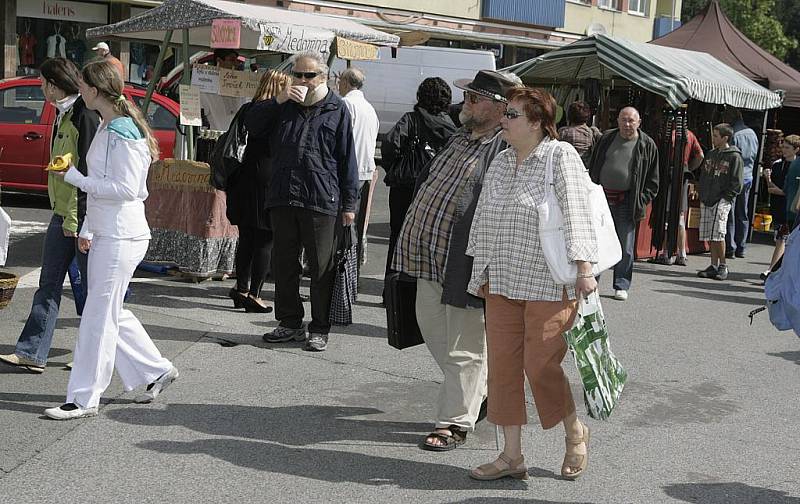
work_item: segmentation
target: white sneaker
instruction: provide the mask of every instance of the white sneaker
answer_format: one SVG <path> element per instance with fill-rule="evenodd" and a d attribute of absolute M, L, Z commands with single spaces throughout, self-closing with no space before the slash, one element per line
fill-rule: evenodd
<path fill-rule="evenodd" d="M 614 295 L 614 299 L 617 300 L 622 301 L 626 301 L 628 298 L 628 292 L 625 290 L 616 290 Z"/>
<path fill-rule="evenodd" d="M 148 385 L 145 391 L 133 400 L 138 403 L 149 403 L 155 400 L 159 394 L 165 390 L 174 381 L 180 376 L 177 368 L 173 367 L 156 380 Z"/>
<path fill-rule="evenodd" d="M 92 417 L 97 415 L 97 407 L 87 408 L 85 409 L 80 407 L 74 403 L 68 403 L 58 407 L 49 408 L 44 411 L 44 414 L 50 418 L 56 420 L 67 420 L 88 417 Z"/>

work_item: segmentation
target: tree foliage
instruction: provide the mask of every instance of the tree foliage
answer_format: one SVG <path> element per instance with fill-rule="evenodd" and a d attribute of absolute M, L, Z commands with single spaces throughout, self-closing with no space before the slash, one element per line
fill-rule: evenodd
<path fill-rule="evenodd" d="M 788 11 L 794 12 L 800 4 L 799 0 L 720 0 L 720 6 L 731 22 L 749 38 L 764 49 L 783 60 L 798 47 L 796 24 L 787 26 L 785 17 Z M 682 22 L 687 22 L 704 9 L 710 0 L 684 0 L 682 6 Z"/>

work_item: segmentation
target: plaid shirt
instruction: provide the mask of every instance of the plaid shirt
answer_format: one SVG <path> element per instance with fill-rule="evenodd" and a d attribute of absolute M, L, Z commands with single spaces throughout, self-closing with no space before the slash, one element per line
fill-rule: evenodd
<path fill-rule="evenodd" d="M 454 224 L 457 207 L 467 181 L 484 154 L 491 146 L 493 141 L 500 133 L 499 127 L 485 136 L 474 140 L 470 138 L 471 133 L 465 129 L 458 130 L 432 161 L 429 168 L 429 176 L 420 187 L 409 208 L 398 238 L 392 268 L 414 277 L 443 284 L 451 231 Z"/>
<path fill-rule="evenodd" d="M 591 219 L 587 190 L 590 178 L 576 150 L 569 144 L 552 140 L 543 140 L 517 169 L 516 151 L 510 148 L 498 154 L 489 168 L 471 229 L 467 254 L 474 257 L 472 276 L 468 289 L 470 293 L 477 294 L 480 287 L 488 281 L 490 292 L 512 299 L 535 301 L 561 301 L 564 287 L 570 300 L 575 298 L 574 285 L 557 285 L 552 278 L 539 242 L 537 205 L 542 202 L 545 194 L 545 163 L 550 149 L 557 148 L 553 156 L 553 187 L 564 217 L 564 229 L 568 258 L 572 261 L 582 260 L 596 263 L 598 259 L 596 238 L 591 226 Z"/>

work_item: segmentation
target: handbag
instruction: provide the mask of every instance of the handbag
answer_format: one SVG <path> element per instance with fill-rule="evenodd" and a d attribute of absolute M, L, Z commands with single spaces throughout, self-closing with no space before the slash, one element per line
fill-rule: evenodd
<path fill-rule="evenodd" d="M 353 306 L 357 298 L 358 279 L 357 250 L 357 242 L 354 238 L 355 225 L 343 226 L 343 232 L 336 251 L 334 260 L 335 268 L 335 277 L 329 313 L 329 322 L 333 325 L 345 326 L 352 324 L 352 316 Z"/>
<path fill-rule="evenodd" d="M 607 420 L 618 403 L 628 376 L 626 371 L 612 352 L 607 328 L 598 294 L 595 290 L 587 298 L 578 300 L 578 310 L 572 328 L 562 334 L 573 357 L 583 385 L 584 399 L 588 415 L 594 419 Z"/>
<path fill-rule="evenodd" d="M 209 163 L 211 170 L 210 184 L 217 189 L 225 190 L 229 180 L 237 173 L 243 164 L 248 140 L 248 132 L 244 125 L 244 117 L 251 104 L 246 102 L 236 113 L 231 122 L 229 129 L 219 137 L 210 154 Z"/>
<path fill-rule="evenodd" d="M 556 284 L 563 285 L 573 284 L 577 277 L 577 266 L 568 259 L 564 229 L 564 219 L 558 199 L 553 188 L 553 172 L 552 161 L 554 152 L 562 142 L 558 142 L 548 153 L 545 169 L 545 188 L 543 200 L 537 205 L 539 233 L 541 248 L 552 277 Z M 622 259 L 622 250 L 604 190 L 601 186 L 592 182 L 587 176 L 585 181 L 592 226 L 596 238 L 598 253 L 598 262 L 593 265 L 593 274 L 596 276 L 616 265 Z"/>
<path fill-rule="evenodd" d="M 384 296 L 387 316 L 387 333 L 389 345 L 400 350 L 424 343 L 416 316 L 416 279 L 400 272 L 392 272 L 386 275 L 385 282 Z"/>
<path fill-rule="evenodd" d="M 434 157 L 435 153 L 428 143 L 420 139 L 418 121 L 414 112 L 411 117 L 408 134 L 401 143 L 400 148 L 400 154 L 387 171 L 384 181 L 388 186 L 414 186 L 417 179 L 424 166 Z"/>

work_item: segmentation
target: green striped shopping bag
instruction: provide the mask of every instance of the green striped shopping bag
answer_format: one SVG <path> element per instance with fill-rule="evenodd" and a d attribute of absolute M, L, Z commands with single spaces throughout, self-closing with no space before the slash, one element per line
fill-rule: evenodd
<path fill-rule="evenodd" d="M 578 300 L 578 311 L 572 328 L 563 334 L 567 344 L 573 356 L 582 381 L 585 403 L 590 417 L 603 420 L 608 419 L 619 400 L 627 378 L 627 373 L 611 351 L 607 328 L 597 292 L 593 292 L 584 300 Z"/>

